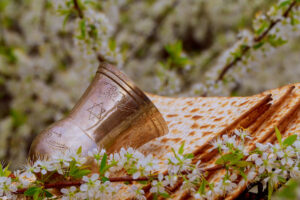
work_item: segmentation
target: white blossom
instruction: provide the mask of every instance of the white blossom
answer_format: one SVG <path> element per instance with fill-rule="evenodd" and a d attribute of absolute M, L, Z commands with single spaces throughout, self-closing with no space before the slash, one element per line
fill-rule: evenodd
<path fill-rule="evenodd" d="M 46 172 L 49 172 L 54 171 L 55 167 L 54 169 L 53 163 L 52 161 L 48 161 L 44 160 L 45 161 L 39 160 L 37 162 L 36 161 L 34 165 L 35 169 L 34 167 L 34 172 L 38 173 L 39 172 L 44 175 L 48 173 Z"/>
<path fill-rule="evenodd" d="M 69 200 L 76 199 L 76 194 L 77 188 L 73 186 L 69 187 L 71 188 L 65 188 L 61 189 L 61 193 L 63 194 L 62 199 L 63 200 Z"/>
<path fill-rule="evenodd" d="M 12 184 L 12 182 L 11 178 L 7 177 L 0 177 L 0 197 L 6 196 L 9 199 L 16 199 L 16 196 L 12 193 L 17 191 L 17 188 L 15 184 Z"/>
<path fill-rule="evenodd" d="M 146 197 L 144 196 L 145 192 L 140 188 L 139 189 L 136 185 L 132 185 L 130 192 L 139 200 L 146 200 Z"/>

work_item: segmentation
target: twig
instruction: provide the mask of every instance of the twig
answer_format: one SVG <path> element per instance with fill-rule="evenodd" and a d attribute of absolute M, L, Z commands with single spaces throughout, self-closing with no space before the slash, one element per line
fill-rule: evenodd
<path fill-rule="evenodd" d="M 79 186 L 83 184 L 84 184 L 84 182 L 80 180 L 76 180 L 78 181 L 63 181 L 41 185 L 42 188 L 47 189 L 59 189 L 67 187 L 75 186 Z M 122 176 L 120 177 L 115 177 L 109 178 L 109 181 L 112 182 L 124 182 L 143 181 L 147 181 L 151 179 L 157 179 L 157 176 L 149 177 L 140 177 L 135 179 L 130 176 Z M 23 188 L 16 191 L 15 194 L 24 194 L 24 192 L 29 188 Z M 11 178 L 15 178 L 12 174 Z"/>
<path fill-rule="evenodd" d="M 230 68 L 232 68 L 236 63 L 240 61 L 245 54 L 250 48 L 249 46 L 248 46 L 244 48 L 241 54 L 241 56 L 235 59 L 224 67 L 216 80 L 216 82 L 222 80 L 223 78 Z"/>
<path fill-rule="evenodd" d="M 250 50 L 251 46 L 246 46 L 243 50 L 240 57 L 239 57 L 235 59 L 231 62 L 224 66 L 221 72 L 217 78 L 215 82 L 222 80 L 228 71 L 230 69 L 238 62 L 239 62 L 246 53 Z M 262 41 L 274 27 L 277 24 L 281 21 L 281 19 L 277 19 L 277 20 L 271 22 L 269 26 L 262 34 L 257 37 L 253 39 L 255 43 Z M 287 18 L 289 14 L 293 7 L 295 7 L 297 3 L 296 1 L 293 1 L 293 3 L 291 3 L 287 10 L 283 13 L 282 17 Z"/>
<path fill-rule="evenodd" d="M 79 17 L 82 19 L 84 18 L 84 14 L 78 2 L 78 0 L 73 0 L 74 6 L 74 8 L 77 12 Z M 96 52 L 98 61 L 101 63 L 102 62 L 107 62 L 111 64 L 117 64 L 116 62 L 112 62 L 108 60 L 107 61 L 103 55 L 99 54 Z"/>
<path fill-rule="evenodd" d="M 77 0 L 73 0 L 75 10 L 76 10 L 78 14 L 81 19 L 84 17 L 83 12 L 81 9 Z"/>
<path fill-rule="evenodd" d="M 76 180 L 74 181 L 63 181 L 52 183 L 47 183 L 43 185 L 41 185 L 42 188 L 47 189 L 59 189 L 67 187 L 75 186 L 79 186 L 85 183 L 81 180 Z M 108 178 L 110 182 L 126 182 L 141 181 L 145 181 L 154 180 L 158 179 L 158 175 L 152 175 L 154 176 L 145 177 L 133 178 L 132 176 L 128 176 L 112 177 Z M 214 171 L 224 167 L 221 165 L 217 165 L 215 166 L 203 169 L 203 171 Z M 29 188 L 21 188 L 23 189 L 19 189 L 14 193 L 17 194 L 24 194 L 24 192 Z M 8 177 L 13 178 L 17 178 L 12 174 Z M 183 172 L 183 174 L 187 174 L 189 172 Z"/>
<path fill-rule="evenodd" d="M 75 186 L 79 186 L 84 183 L 81 181 L 64 181 L 62 182 L 58 182 L 54 183 L 44 184 L 42 187 L 45 189 L 59 189 L 67 187 Z M 21 188 L 23 189 L 19 189 L 14 193 L 17 194 L 24 194 L 25 192 L 28 188 Z"/>

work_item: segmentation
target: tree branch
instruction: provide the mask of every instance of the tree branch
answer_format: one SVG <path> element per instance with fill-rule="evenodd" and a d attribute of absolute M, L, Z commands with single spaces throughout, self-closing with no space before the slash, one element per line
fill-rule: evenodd
<path fill-rule="evenodd" d="M 81 19 L 84 17 L 83 12 L 81 9 L 77 0 L 73 0 L 75 10 L 76 10 L 78 14 Z"/>
<path fill-rule="evenodd" d="M 228 71 L 230 69 L 235 66 L 235 64 L 242 60 L 242 57 L 250 50 L 251 46 L 246 46 L 243 50 L 240 57 L 235 59 L 231 62 L 224 66 L 222 70 L 219 75 L 215 81 L 216 82 L 222 80 Z M 278 19 L 276 20 L 271 22 L 269 26 L 262 34 L 255 38 L 254 37 L 254 42 L 257 43 L 262 41 L 268 34 L 281 20 L 282 19 Z M 285 12 L 283 13 L 282 17 L 287 18 L 293 7 L 295 7 L 297 3 L 296 1 L 293 1 Z"/>
<path fill-rule="evenodd" d="M 52 183 L 48 183 L 41 185 L 42 188 L 47 189 L 59 189 L 73 186 L 77 186 L 77 187 L 85 183 L 81 180 L 75 180 L 73 181 L 63 181 Z M 140 177 L 135 179 L 131 176 L 127 176 L 113 177 L 108 178 L 110 182 L 124 182 L 143 181 L 156 180 L 158 179 L 158 175 L 152 175 L 154 176 L 144 177 Z M 223 166 L 221 165 L 217 165 L 215 166 L 203 169 L 203 171 L 214 171 L 223 168 Z M 19 189 L 14 193 L 17 194 L 24 194 L 24 192 L 29 188 L 21 188 L 23 189 Z M 8 177 L 13 178 L 17 178 L 12 174 Z M 183 172 L 183 175 L 188 174 L 188 172 Z"/>

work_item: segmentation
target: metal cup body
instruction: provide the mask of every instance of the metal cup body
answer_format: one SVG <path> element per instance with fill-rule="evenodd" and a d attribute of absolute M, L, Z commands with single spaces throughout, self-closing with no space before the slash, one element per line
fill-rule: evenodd
<path fill-rule="evenodd" d="M 102 64 L 99 68 L 92 82 L 79 101 L 66 118 L 53 124 L 39 135 L 34 141 L 31 147 L 30 156 L 39 155 L 48 157 L 67 150 L 74 151 L 81 146 L 85 154 L 94 147 L 104 148 L 109 152 L 117 151 L 123 147 L 138 147 L 147 142 L 168 132 L 167 126 L 162 116 L 154 105 L 142 91 L 134 85 L 132 81 L 117 69 L 111 65 L 107 64 Z"/>

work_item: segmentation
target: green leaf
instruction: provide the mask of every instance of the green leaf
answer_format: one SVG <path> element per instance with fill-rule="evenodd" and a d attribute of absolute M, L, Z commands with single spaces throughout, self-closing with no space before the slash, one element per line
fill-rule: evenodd
<path fill-rule="evenodd" d="M 3 167 L 1 163 L 0 164 L 0 176 L 4 176 L 3 169 Z"/>
<path fill-rule="evenodd" d="M 271 181 L 269 181 L 268 184 L 268 200 L 272 200 L 271 199 L 273 193 L 273 189 L 274 189 Z"/>
<path fill-rule="evenodd" d="M 100 170 L 100 174 L 103 175 L 104 174 L 107 162 L 107 156 L 106 152 L 103 156 L 102 161 L 101 159 Z"/>
<path fill-rule="evenodd" d="M 182 51 L 182 42 L 180 41 L 175 42 L 174 44 L 170 44 L 165 46 L 166 51 L 168 52 L 171 57 L 179 57 Z"/>
<path fill-rule="evenodd" d="M 286 181 L 286 179 L 281 176 L 278 176 L 278 180 L 282 183 L 285 183 Z"/>
<path fill-rule="evenodd" d="M 295 17 L 292 15 L 290 17 L 291 21 L 291 25 L 295 26 L 296 25 L 300 24 L 300 23 L 299 19 Z"/>
<path fill-rule="evenodd" d="M 12 172 L 8 170 L 8 166 L 9 167 L 8 165 L 4 170 L 4 176 L 8 177 L 11 173 Z"/>
<path fill-rule="evenodd" d="M 204 194 L 205 192 L 206 185 L 209 183 L 204 179 L 201 183 L 198 192 L 199 190 L 200 194 Z"/>
<path fill-rule="evenodd" d="M 83 168 L 80 168 L 76 166 L 76 161 L 71 161 L 69 171 L 69 176 L 73 177 L 74 178 L 78 179 L 82 178 L 82 177 L 87 175 L 91 173 L 91 171 L 82 167 Z"/>
<path fill-rule="evenodd" d="M 150 182 L 148 181 L 138 181 L 139 184 L 146 185 Z"/>
<path fill-rule="evenodd" d="M 6 46 L 1 46 L 0 44 L 0 54 L 4 56 L 7 61 L 8 62 L 12 64 L 14 64 L 18 61 L 17 57 L 14 52 L 14 49 L 10 47 Z"/>
<path fill-rule="evenodd" d="M 264 42 L 259 42 L 253 46 L 254 49 L 258 49 L 264 45 Z"/>
<path fill-rule="evenodd" d="M 244 161 L 237 161 L 235 164 L 235 166 L 243 168 L 249 166 L 253 165 L 253 163 L 252 162 Z"/>
<path fill-rule="evenodd" d="M 5 10 L 5 9 L 9 3 L 9 0 L 1 0 L 0 3 L 0 12 L 4 12 Z"/>
<path fill-rule="evenodd" d="M 25 196 L 32 196 L 34 200 L 42 200 L 46 198 L 44 197 L 50 198 L 54 195 L 53 194 L 46 190 L 41 188 L 42 187 L 32 187 L 25 191 Z"/>
<path fill-rule="evenodd" d="M 79 9 L 83 11 L 84 9 L 85 11 L 85 6 L 83 2 L 81 0 L 77 0 L 77 3 L 79 7 Z"/>
<path fill-rule="evenodd" d="M 285 146 L 289 146 L 293 144 L 297 139 L 297 135 L 292 135 L 288 137 L 283 141 L 283 145 Z"/>
<path fill-rule="evenodd" d="M 241 49 L 237 49 L 235 52 L 231 52 L 231 55 L 235 58 L 233 59 L 238 59 L 242 56 L 242 52 Z"/>
<path fill-rule="evenodd" d="M 167 193 L 159 193 L 160 196 L 164 198 L 169 198 L 171 196 Z"/>
<path fill-rule="evenodd" d="M 0 164 L 0 178 L 1 176 L 4 177 L 2 176 L 7 177 L 12 173 L 8 170 L 9 165 L 8 167 L 7 165 L 4 169 L 1 163 Z"/>
<path fill-rule="evenodd" d="M 49 198 L 53 196 L 53 194 L 46 190 L 43 190 L 43 192 L 47 198 Z"/>
<path fill-rule="evenodd" d="M 79 29 L 80 27 L 81 35 L 77 38 L 80 39 L 82 39 L 80 40 L 85 39 L 86 35 L 86 27 L 85 20 L 81 20 L 79 24 Z"/>
<path fill-rule="evenodd" d="M 80 146 L 77 151 L 77 153 L 78 155 L 82 153 L 82 146 Z"/>
<path fill-rule="evenodd" d="M 189 59 L 185 57 L 181 57 L 179 58 L 174 58 L 173 60 L 174 64 L 178 65 L 178 67 L 183 67 L 187 64 L 189 63 Z"/>
<path fill-rule="evenodd" d="M 41 190 L 42 189 L 38 190 L 33 194 L 33 199 L 36 200 L 40 200 L 41 198 L 40 199 Z"/>
<path fill-rule="evenodd" d="M 194 158 L 194 154 L 190 153 L 192 154 L 185 154 L 184 157 L 186 159 L 193 159 Z"/>
<path fill-rule="evenodd" d="M 278 6 L 279 8 L 283 8 L 291 4 L 292 1 L 290 0 L 284 0 L 286 1 L 281 1 L 279 5 Z"/>
<path fill-rule="evenodd" d="M 275 196 L 279 198 L 280 199 L 290 200 L 294 200 L 297 199 L 297 189 L 299 186 L 299 182 L 298 182 L 295 180 L 291 179 L 284 185 L 282 187 L 279 191 L 275 193 Z"/>
<path fill-rule="evenodd" d="M 71 15 L 71 12 L 70 12 L 66 14 L 63 21 L 63 29 L 65 29 L 67 23 Z"/>
<path fill-rule="evenodd" d="M 25 196 L 34 196 L 36 193 L 41 191 L 41 188 L 39 187 L 31 187 L 27 189 L 24 193 Z"/>
<path fill-rule="evenodd" d="M 89 28 L 90 29 L 89 32 L 89 36 L 94 39 L 97 40 L 98 38 L 98 32 L 97 28 L 93 25 L 90 25 Z"/>
<path fill-rule="evenodd" d="M 236 163 L 242 159 L 244 157 L 243 154 L 239 153 L 230 153 L 228 154 L 223 155 L 218 159 L 217 159 L 215 163 L 220 165 L 231 164 L 231 165 Z"/>
<path fill-rule="evenodd" d="M 269 22 L 267 21 L 263 21 L 258 29 L 255 30 L 255 34 L 258 35 L 262 34 L 268 27 L 269 26 Z"/>
<path fill-rule="evenodd" d="M 281 147 L 282 145 L 282 137 L 280 132 L 278 128 L 275 126 L 275 133 L 278 141 L 280 145 Z"/>
<path fill-rule="evenodd" d="M 190 62 L 188 58 L 182 54 L 182 42 L 180 41 L 178 41 L 173 44 L 169 44 L 165 46 L 165 49 L 169 55 L 169 56 L 167 60 L 166 64 L 162 65 L 164 66 L 164 68 L 168 69 L 175 68 L 179 68 L 183 67 Z"/>
<path fill-rule="evenodd" d="M 116 49 L 117 45 L 116 44 L 116 40 L 112 39 L 110 39 L 109 42 L 109 47 L 111 51 L 114 51 Z"/>
<path fill-rule="evenodd" d="M 180 161 L 181 160 L 178 156 L 174 149 L 175 148 L 171 148 L 172 151 L 176 159 Z"/>
<path fill-rule="evenodd" d="M 267 38 L 267 40 L 270 44 L 271 45 L 274 47 L 282 46 L 283 44 L 287 43 L 287 40 L 282 39 L 281 37 L 277 37 L 277 36 L 273 34 L 274 35 L 269 35 Z"/>
<path fill-rule="evenodd" d="M 245 172 L 241 169 L 239 170 L 241 177 L 242 175 L 243 179 L 247 180 L 247 176 Z"/>
<path fill-rule="evenodd" d="M 13 123 L 14 127 L 19 127 L 26 123 L 27 119 L 26 115 L 21 111 L 14 109 L 13 108 L 10 112 L 10 114 L 13 120 Z"/>
<path fill-rule="evenodd" d="M 222 156 L 214 162 L 216 163 L 214 164 L 222 165 L 226 164 L 226 162 L 223 158 L 223 156 Z"/>
<path fill-rule="evenodd" d="M 106 181 L 109 181 L 109 178 L 105 177 L 102 177 L 101 180 L 104 184 Z"/>
<path fill-rule="evenodd" d="M 78 178 L 78 179 L 83 177 L 84 176 L 85 176 L 91 173 L 91 171 L 87 169 L 81 169 L 80 171 L 80 169 L 77 171 L 76 172 L 73 176 L 74 178 Z"/>
<path fill-rule="evenodd" d="M 180 147 L 178 151 L 178 154 L 182 155 L 184 151 L 184 148 L 185 142 L 183 142 Z"/>

